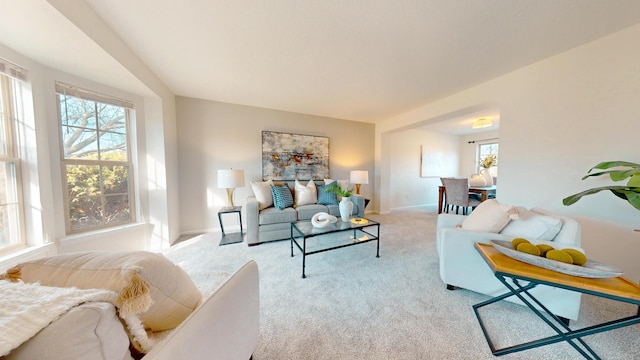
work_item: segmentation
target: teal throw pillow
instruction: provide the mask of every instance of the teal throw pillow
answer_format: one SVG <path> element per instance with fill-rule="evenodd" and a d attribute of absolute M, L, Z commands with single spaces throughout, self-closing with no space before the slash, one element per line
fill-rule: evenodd
<path fill-rule="evenodd" d="M 317 203 L 323 205 L 338 205 L 337 195 L 336 194 L 327 192 L 326 189 L 328 189 L 330 185 L 317 185 L 317 194 L 318 198 Z"/>
<path fill-rule="evenodd" d="M 293 197 L 289 188 L 287 184 L 280 186 L 276 186 L 272 185 L 271 188 L 274 205 L 274 207 L 281 210 L 285 208 L 293 206 L 294 202 Z"/>

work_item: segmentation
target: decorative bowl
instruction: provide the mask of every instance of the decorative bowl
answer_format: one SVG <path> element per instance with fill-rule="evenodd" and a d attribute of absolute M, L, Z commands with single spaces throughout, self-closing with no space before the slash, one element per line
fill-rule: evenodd
<path fill-rule="evenodd" d="M 512 246 L 510 241 L 489 240 L 496 250 L 509 257 L 532 265 L 570 275 L 589 278 L 605 278 L 621 276 L 623 271 L 615 267 L 591 260 L 589 260 L 582 266 L 560 262 L 542 257 L 529 254 L 515 250 Z"/>

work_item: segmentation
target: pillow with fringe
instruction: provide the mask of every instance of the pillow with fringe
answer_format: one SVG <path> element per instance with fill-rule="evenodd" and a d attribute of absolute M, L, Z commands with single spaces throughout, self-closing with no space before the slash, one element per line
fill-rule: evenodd
<path fill-rule="evenodd" d="M 27 283 L 39 283 L 46 286 L 67 287 L 76 287 L 82 289 L 108 289 L 118 293 L 117 304 L 122 318 L 137 314 L 145 328 L 155 331 L 168 330 L 176 327 L 201 303 L 202 295 L 186 272 L 166 258 L 161 254 L 143 251 L 129 251 L 127 252 L 80 252 L 59 255 L 22 263 L 8 270 L 6 274 L 0 277 L 13 281 L 21 280 Z"/>

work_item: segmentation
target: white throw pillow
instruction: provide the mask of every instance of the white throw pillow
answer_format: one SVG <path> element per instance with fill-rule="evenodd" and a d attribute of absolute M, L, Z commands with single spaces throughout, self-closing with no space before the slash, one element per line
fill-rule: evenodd
<path fill-rule="evenodd" d="M 273 202 L 271 186 L 273 185 L 273 180 L 269 180 L 265 182 L 251 182 L 252 189 L 257 200 L 259 204 L 259 211 L 269 207 L 273 206 Z"/>
<path fill-rule="evenodd" d="M 468 217 L 462 222 L 462 229 L 466 230 L 486 232 L 494 233 L 498 233 L 508 224 L 510 220 L 518 217 L 518 213 L 514 206 L 511 205 L 501 204 L 495 199 L 490 199 L 483 202 L 474 209 Z"/>
<path fill-rule="evenodd" d="M 306 186 L 302 185 L 298 180 L 295 180 L 294 189 L 295 187 L 295 194 L 294 205 L 295 207 L 303 205 L 314 204 L 317 202 L 317 190 L 315 184 L 313 180 L 309 180 Z"/>
<path fill-rule="evenodd" d="M 561 219 L 555 217 L 538 214 L 521 207 L 517 208 L 519 214 L 519 218 L 509 223 L 501 232 L 501 234 L 529 239 L 545 240 L 552 241 L 562 228 L 563 223 Z"/>

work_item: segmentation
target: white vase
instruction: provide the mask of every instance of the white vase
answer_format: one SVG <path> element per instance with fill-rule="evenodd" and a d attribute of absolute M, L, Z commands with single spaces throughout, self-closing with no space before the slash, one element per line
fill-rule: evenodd
<path fill-rule="evenodd" d="M 350 215 L 352 214 L 353 208 L 353 204 L 350 199 L 350 197 L 342 197 L 342 199 L 339 204 L 339 209 L 341 217 L 341 220 L 344 222 L 349 221 Z"/>
<path fill-rule="evenodd" d="M 484 178 L 486 182 L 486 185 L 484 186 L 493 186 L 493 178 L 489 171 L 489 169 L 484 168 L 480 170 L 480 176 L 481 174 Z"/>

